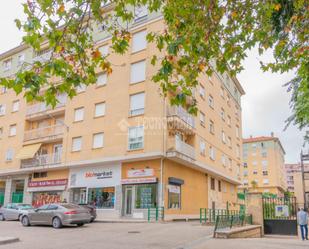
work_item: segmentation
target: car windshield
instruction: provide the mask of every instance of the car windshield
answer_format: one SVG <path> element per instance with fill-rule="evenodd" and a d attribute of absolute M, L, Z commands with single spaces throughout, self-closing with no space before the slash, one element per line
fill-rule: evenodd
<path fill-rule="evenodd" d="M 18 205 L 18 208 L 22 210 L 34 209 L 33 208 L 31 205 L 27 204 L 21 204 L 23 205 Z"/>

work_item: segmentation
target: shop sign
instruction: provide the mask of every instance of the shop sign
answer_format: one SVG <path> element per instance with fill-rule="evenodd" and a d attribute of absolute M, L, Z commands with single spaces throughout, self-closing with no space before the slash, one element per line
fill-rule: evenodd
<path fill-rule="evenodd" d="M 66 179 L 57 179 L 55 180 L 36 181 L 31 181 L 28 183 L 28 187 L 45 187 L 56 186 L 60 186 L 67 185 L 68 180 Z"/>
<path fill-rule="evenodd" d="M 147 183 L 153 183 L 157 182 L 157 178 L 156 177 L 153 177 L 149 178 L 143 178 L 127 179 L 122 179 L 121 182 L 123 184 L 132 184 Z"/>
<path fill-rule="evenodd" d="M 180 194 L 180 186 L 174 185 L 168 185 L 168 189 L 170 193 L 173 193 Z"/>
<path fill-rule="evenodd" d="M 154 170 L 152 169 L 138 169 L 134 170 L 128 170 L 127 173 L 127 177 L 131 178 L 140 177 L 153 176 L 154 174 Z"/>
<path fill-rule="evenodd" d="M 107 170 L 109 171 L 93 172 L 95 171 L 89 172 L 85 172 L 85 178 L 91 178 L 102 179 L 111 178 L 113 177 L 113 173 L 112 170 Z"/>

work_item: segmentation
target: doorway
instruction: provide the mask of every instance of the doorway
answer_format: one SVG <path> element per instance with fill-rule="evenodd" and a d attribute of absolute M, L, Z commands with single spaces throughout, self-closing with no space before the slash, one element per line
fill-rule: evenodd
<path fill-rule="evenodd" d="M 124 216 L 132 216 L 133 202 L 133 187 L 131 186 L 125 186 L 124 189 Z"/>

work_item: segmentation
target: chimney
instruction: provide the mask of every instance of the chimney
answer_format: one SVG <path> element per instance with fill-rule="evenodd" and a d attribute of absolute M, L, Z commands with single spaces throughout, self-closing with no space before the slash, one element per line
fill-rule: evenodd
<path fill-rule="evenodd" d="M 274 132 L 271 132 L 271 137 L 274 137 Z"/>

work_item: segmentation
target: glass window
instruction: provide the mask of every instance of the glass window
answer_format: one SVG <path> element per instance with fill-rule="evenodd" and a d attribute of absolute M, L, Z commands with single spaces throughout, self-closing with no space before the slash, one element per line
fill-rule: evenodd
<path fill-rule="evenodd" d="M 168 188 L 168 207 L 171 209 L 180 209 L 181 207 L 181 186 L 175 185 L 169 185 Z"/>
<path fill-rule="evenodd" d="M 200 153 L 201 155 L 205 155 L 206 151 L 206 144 L 204 140 L 202 138 L 200 141 Z"/>
<path fill-rule="evenodd" d="M 12 107 L 12 112 L 17 112 L 19 109 L 19 102 L 20 104 L 19 100 L 15 101 L 14 100 Z"/>
<path fill-rule="evenodd" d="M 145 30 L 138 32 L 134 34 L 133 33 L 132 44 L 132 53 L 137 52 L 141 50 L 146 49 L 147 45 L 147 42 L 146 37 L 147 33 L 146 30 Z"/>
<path fill-rule="evenodd" d="M 4 104 L 0 104 L 0 116 L 3 115 L 5 115 L 5 112 L 6 108 Z"/>
<path fill-rule="evenodd" d="M 144 144 L 144 130 L 143 126 L 138 126 L 140 127 L 130 127 L 129 130 L 129 142 L 128 149 L 131 150 L 139 149 L 143 148 Z"/>
<path fill-rule="evenodd" d="M 199 93 L 202 98 L 206 97 L 205 96 L 205 88 L 201 85 L 200 84 Z"/>
<path fill-rule="evenodd" d="M 200 112 L 200 124 L 203 126 L 205 126 L 205 114 L 202 112 Z"/>
<path fill-rule="evenodd" d="M 107 74 L 105 73 L 101 74 L 100 73 L 97 77 L 97 80 L 96 85 L 98 86 L 102 86 L 106 85 L 107 81 Z"/>
<path fill-rule="evenodd" d="M 210 145 L 209 152 L 209 157 L 213 160 L 215 160 L 215 149 L 211 146 Z"/>
<path fill-rule="evenodd" d="M 157 205 L 157 184 L 142 184 L 140 185 L 136 185 L 135 190 L 135 208 L 139 208 L 143 209 L 156 207 Z"/>
<path fill-rule="evenodd" d="M 102 188 L 92 188 L 88 189 L 88 203 L 93 205 L 101 209 L 113 209 L 115 205 L 115 188 L 113 187 L 106 187 Z"/>
<path fill-rule="evenodd" d="M 105 102 L 101 103 L 99 103 L 95 104 L 95 117 L 97 117 L 104 116 L 105 114 Z"/>
<path fill-rule="evenodd" d="M 218 191 L 221 192 L 221 182 L 222 181 L 218 180 Z"/>
<path fill-rule="evenodd" d="M 99 148 L 103 147 L 104 141 L 104 133 L 96 133 L 98 134 L 94 134 L 93 137 L 93 148 L 96 149 L 94 148 Z"/>
<path fill-rule="evenodd" d="M 212 96 L 210 95 L 209 94 L 208 103 L 211 108 L 214 108 L 214 100 Z"/>
<path fill-rule="evenodd" d="M 73 152 L 78 151 L 80 151 L 82 146 L 82 137 L 74 137 L 76 138 L 72 138 L 72 150 Z"/>
<path fill-rule="evenodd" d="M 103 45 L 105 46 L 101 46 L 99 49 L 100 52 L 103 57 L 107 56 L 108 54 L 108 45 Z"/>
<path fill-rule="evenodd" d="M 12 61 L 12 59 L 9 59 L 3 62 L 3 70 L 6 71 L 11 69 Z"/>
<path fill-rule="evenodd" d="M 215 179 L 213 178 L 211 178 L 211 190 L 215 190 Z"/>
<path fill-rule="evenodd" d="M 6 152 L 6 161 L 12 161 L 13 160 L 14 150 L 12 149 L 8 149 Z"/>
<path fill-rule="evenodd" d="M 209 125 L 209 132 L 213 134 L 214 134 L 214 123 L 211 119 Z"/>
<path fill-rule="evenodd" d="M 18 57 L 18 66 L 22 65 L 24 63 L 25 59 L 25 54 L 20 54 Z"/>
<path fill-rule="evenodd" d="M 82 107 L 83 108 L 78 108 L 74 110 L 74 120 L 75 122 L 82 121 L 84 118 L 84 108 Z"/>
<path fill-rule="evenodd" d="M 17 131 L 17 129 L 16 124 L 12 125 L 11 124 L 10 129 L 9 136 L 15 136 Z"/>
<path fill-rule="evenodd" d="M 86 85 L 85 84 L 81 84 L 76 87 L 76 92 L 79 93 L 84 92 L 86 89 Z"/>
<path fill-rule="evenodd" d="M 131 64 L 131 77 L 130 82 L 132 83 L 136 83 L 140 82 L 145 81 L 146 77 L 146 72 L 145 74 L 146 68 L 146 61 L 144 60 L 142 61 L 141 61 Z"/>
<path fill-rule="evenodd" d="M 144 18 L 142 17 L 146 17 L 148 14 L 148 10 L 147 6 L 143 5 L 144 6 L 139 6 L 135 7 L 134 14 L 135 15 L 134 20 L 137 21 Z"/>
<path fill-rule="evenodd" d="M 130 114 L 131 116 L 143 114 L 144 112 L 145 98 L 145 94 L 144 92 L 142 93 L 135 94 L 130 96 Z"/>

